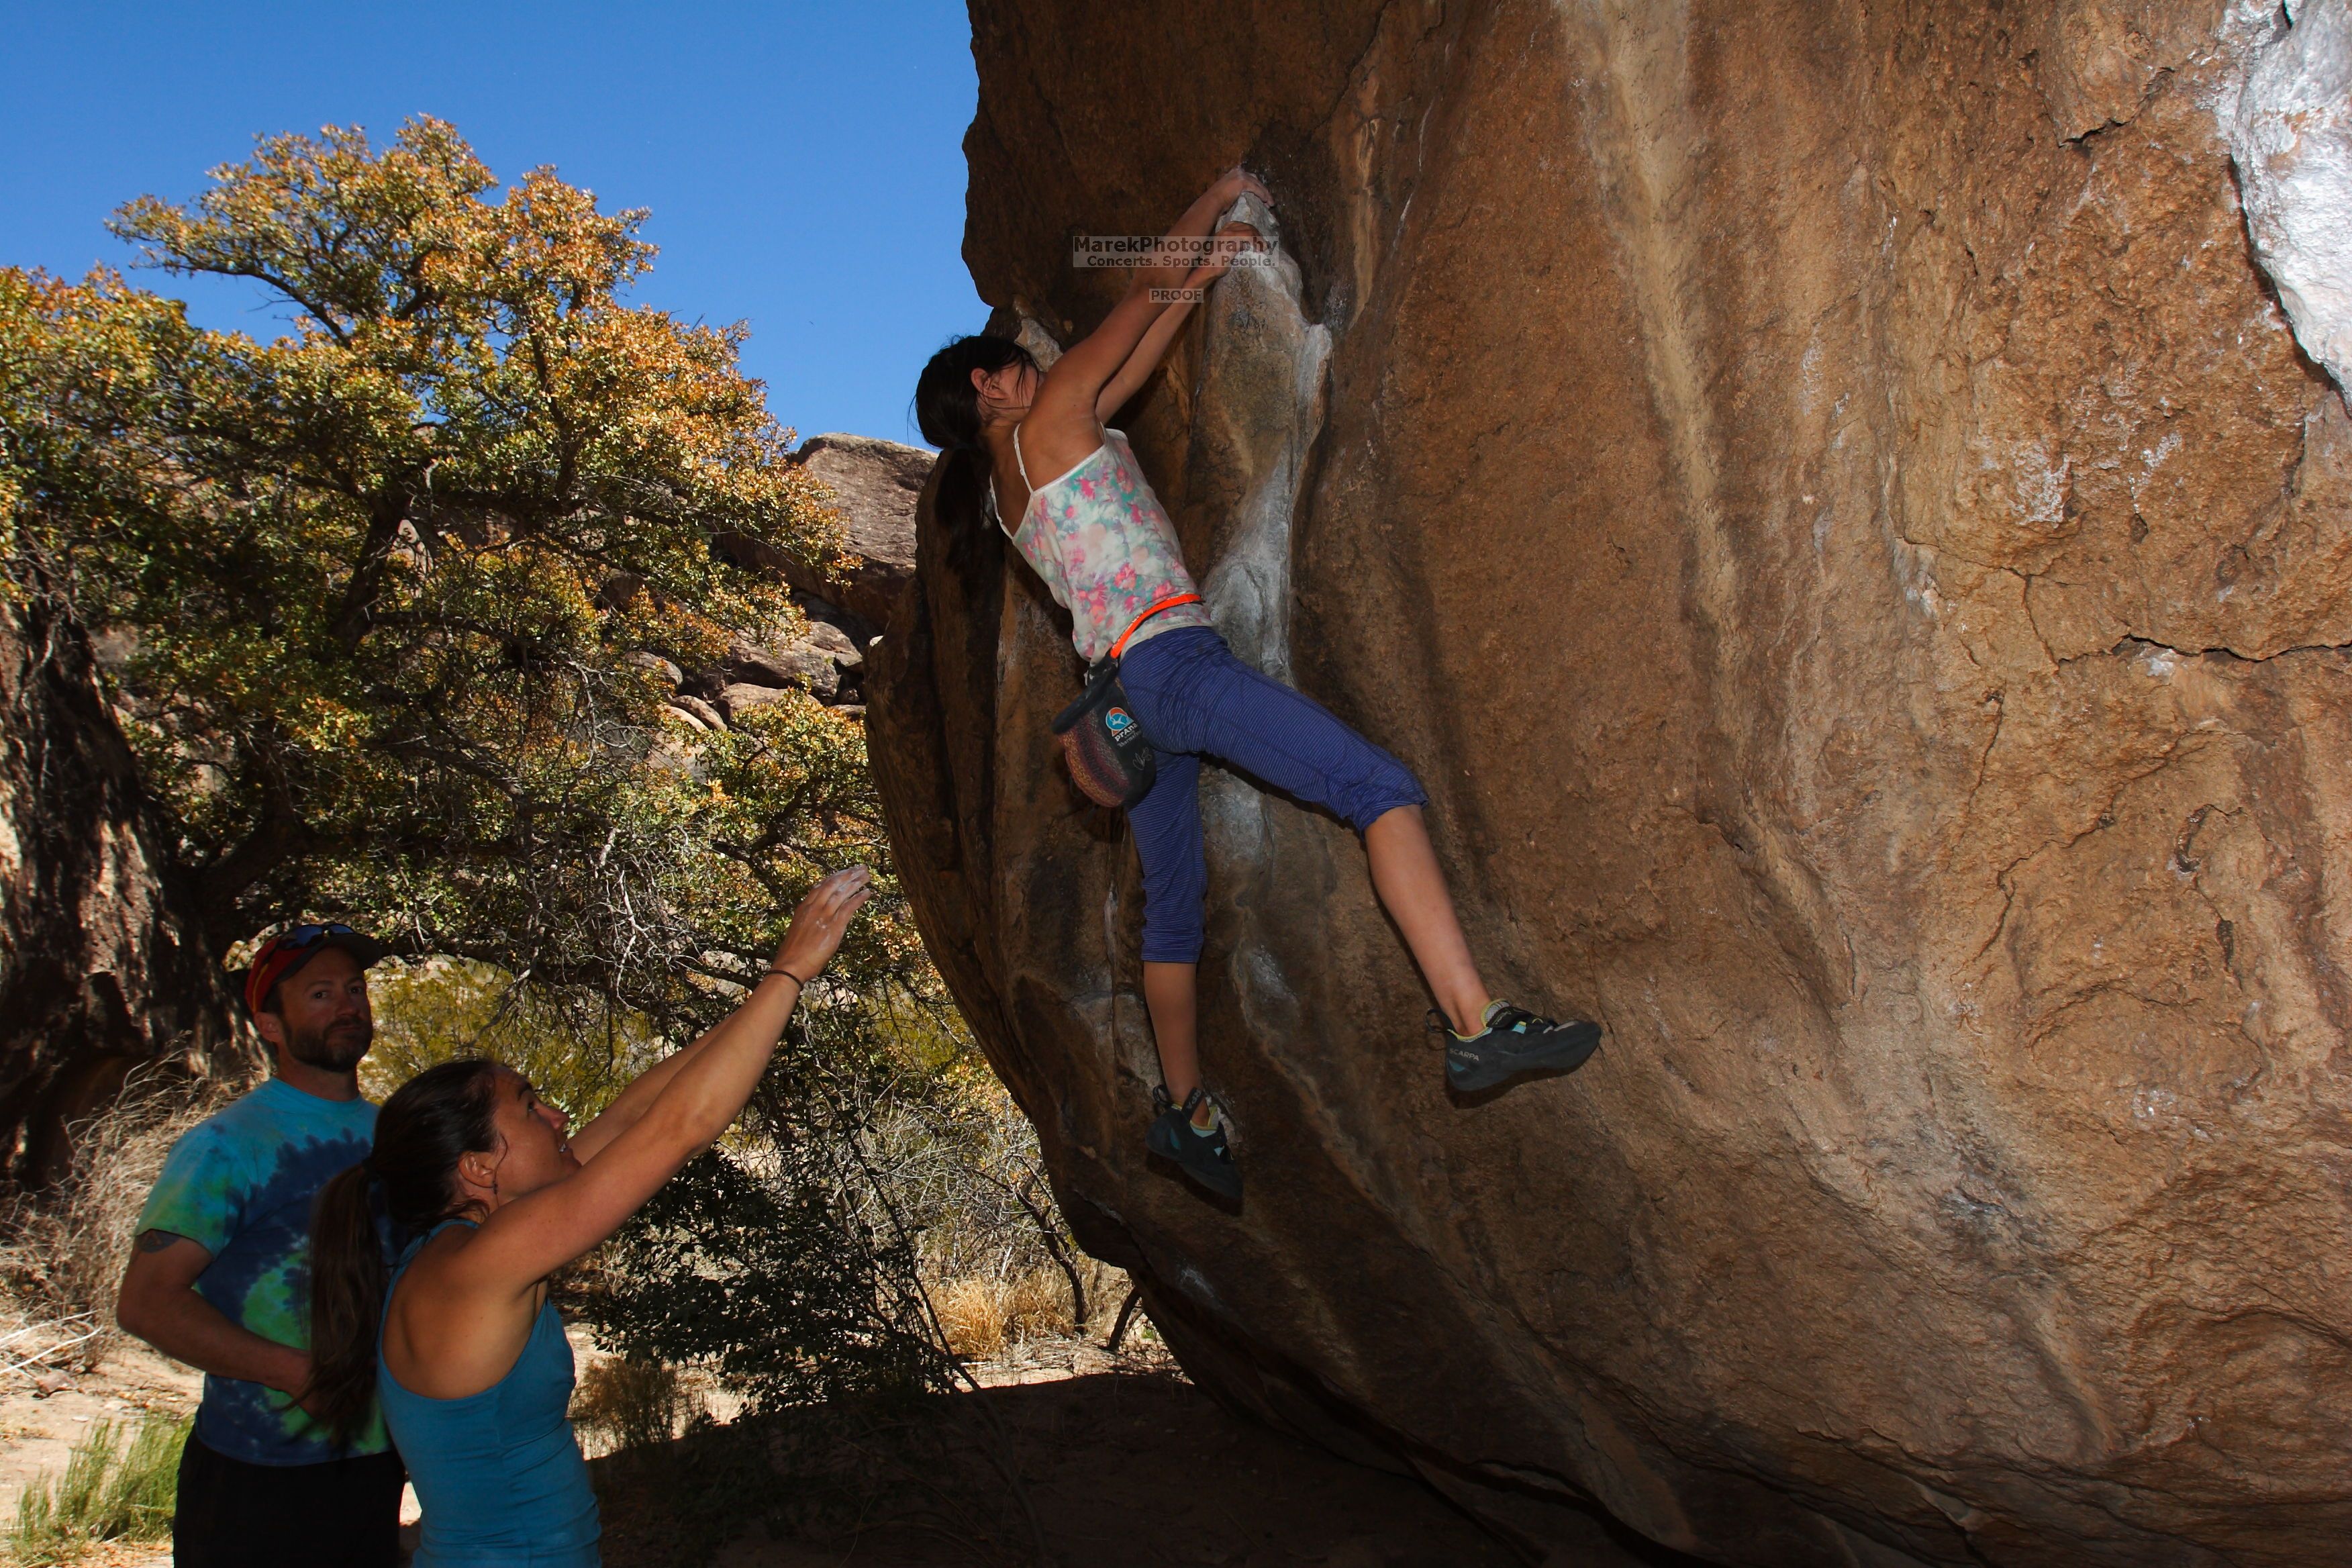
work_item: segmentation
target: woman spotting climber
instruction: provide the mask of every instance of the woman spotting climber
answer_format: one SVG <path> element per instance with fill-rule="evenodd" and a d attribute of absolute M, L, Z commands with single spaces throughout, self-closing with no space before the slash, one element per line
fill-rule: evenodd
<path fill-rule="evenodd" d="M 1114 651 L 1128 705 L 1160 756 L 1156 780 L 1129 813 L 1141 862 L 1145 900 L 1141 952 L 1144 989 L 1163 1075 L 1147 1146 L 1213 1192 L 1237 1198 L 1242 1184 L 1221 1123 L 1202 1085 L 1196 1038 L 1196 967 L 1203 943 L 1206 873 L 1197 783 L 1202 756 L 1227 763 L 1302 801 L 1329 808 L 1362 835 L 1374 886 L 1444 1010 L 1448 1083 L 1464 1093 L 1492 1088 L 1529 1070 L 1573 1070 L 1593 1052 L 1601 1033 L 1593 1023 L 1552 1020 L 1490 998 L 1468 950 L 1422 816 L 1426 796 L 1408 770 L 1311 700 L 1236 659 L 1216 631 L 1182 560 L 1172 526 L 1120 431 L 1103 426 L 1156 370 L 1196 298 L 1227 268 L 1230 247 L 1202 247 L 1221 214 L 1245 195 L 1268 202 L 1265 188 L 1237 168 L 1216 182 L 1183 214 L 1160 252 L 1178 258 L 1135 271 L 1129 290 L 1098 327 L 1041 374 L 1030 353 L 1007 338 L 971 335 L 948 343 L 924 367 L 915 398 L 921 434 L 939 447 L 985 455 L 996 519 L 970 519 L 970 526 L 1001 527 L 1072 617 L 1076 649 L 1091 663 Z M 1247 225 L 1229 222 L 1217 233 L 1230 243 L 1255 238 Z"/>
<path fill-rule="evenodd" d="M 573 1355 L 549 1290 L 551 1272 L 598 1247 L 734 1121 L 761 1081 L 804 988 L 828 963 L 872 889 L 868 869 L 854 866 L 822 879 L 801 902 L 771 963 L 726 1019 L 634 1079 L 599 1115 L 577 1131 L 515 1070 L 480 1058 L 458 1058 L 428 1068 L 391 1094 L 375 1119 L 371 1153 L 322 1189 L 312 1218 L 310 1378 L 301 1405 L 343 1443 L 380 1408 L 424 1510 L 415 1568 L 598 1568 L 600 1523 L 588 1470 L 566 1413 L 573 1385 Z M 389 1270 L 378 1226 L 387 1218 L 404 1249 Z"/>

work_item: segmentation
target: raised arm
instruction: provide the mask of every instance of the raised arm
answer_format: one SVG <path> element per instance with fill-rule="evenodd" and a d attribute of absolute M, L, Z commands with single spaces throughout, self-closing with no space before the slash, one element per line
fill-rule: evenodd
<path fill-rule="evenodd" d="M 1194 301 L 1188 300 L 1168 305 L 1144 335 L 1125 363 L 1097 395 L 1095 413 L 1097 423 L 1108 425 L 1120 408 L 1137 394 L 1160 363 L 1193 308 Z"/>
<path fill-rule="evenodd" d="M 745 1014 L 739 1009 L 684 1047 L 646 1070 L 629 1083 L 604 1110 L 583 1127 L 569 1135 L 572 1154 L 584 1165 L 621 1133 L 637 1122 L 677 1072 L 724 1034 L 738 1027 Z"/>
<path fill-rule="evenodd" d="M 1231 256 L 1221 251 L 1192 269 L 1179 289 L 1181 298 L 1168 303 L 1097 396 L 1095 412 L 1097 424 L 1106 424 L 1135 395 L 1158 368 L 1204 290 L 1231 268 Z M 1260 240 L 1257 231 L 1248 224 L 1233 221 L 1218 231 L 1219 238 Z M 1254 183 L 1250 188 L 1263 194 Z"/>
<path fill-rule="evenodd" d="M 1180 258 L 1134 271 L 1127 293 L 1091 333 L 1065 352 L 1044 378 L 1023 431 L 1043 438 L 1034 458 L 1058 470 L 1063 447 L 1076 445 L 1067 460 L 1076 461 L 1091 448 L 1098 403 L 1158 322 L 1174 306 L 1152 299 L 1153 289 L 1183 289 L 1201 269 Z M 1208 237 L 1219 215 L 1244 190 L 1270 200 L 1260 183 L 1236 167 L 1202 193 L 1166 234 L 1169 242 L 1197 241 Z M 1158 363 L 1175 330 L 1173 326 L 1159 340 L 1158 350 L 1133 380 L 1137 386 Z"/>
<path fill-rule="evenodd" d="M 732 1015 L 695 1044 L 647 1073 L 665 1072 L 666 1079 L 637 1113 L 572 1174 L 497 1209 L 465 1249 L 459 1269 L 476 1288 L 493 1292 L 524 1293 L 553 1269 L 584 1254 L 613 1233 L 689 1159 L 711 1144 L 741 1110 L 764 1072 L 801 991 L 799 977 L 814 978 L 836 952 L 850 919 L 870 896 L 870 873 L 860 866 L 826 877 L 801 903 L 770 972 Z"/>

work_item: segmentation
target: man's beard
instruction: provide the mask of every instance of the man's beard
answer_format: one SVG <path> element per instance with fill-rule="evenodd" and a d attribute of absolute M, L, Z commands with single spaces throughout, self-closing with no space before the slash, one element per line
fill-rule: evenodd
<path fill-rule="evenodd" d="M 290 1036 L 287 1050 L 294 1059 L 329 1071 L 348 1072 L 355 1068 L 373 1045 L 373 1022 L 368 1019 L 340 1019 L 317 1031 L 296 1032 Z"/>

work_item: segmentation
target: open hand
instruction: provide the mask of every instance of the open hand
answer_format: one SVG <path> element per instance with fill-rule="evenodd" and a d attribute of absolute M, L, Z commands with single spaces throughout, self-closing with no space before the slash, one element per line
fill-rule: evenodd
<path fill-rule="evenodd" d="M 852 916 L 871 898 L 871 869 L 860 864 L 837 871 L 820 880 L 797 907 L 793 921 L 771 966 L 805 980 L 813 979 L 837 952 Z"/>

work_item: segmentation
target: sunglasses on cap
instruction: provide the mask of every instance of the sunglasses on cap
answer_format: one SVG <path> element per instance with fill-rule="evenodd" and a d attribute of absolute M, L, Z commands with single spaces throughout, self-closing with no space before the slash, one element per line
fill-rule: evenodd
<path fill-rule="evenodd" d="M 339 922 L 299 924 L 272 939 L 268 947 L 272 950 L 303 948 L 327 935 L 360 935 L 353 927 Z"/>
<path fill-rule="evenodd" d="M 364 969 L 387 954 L 385 946 L 342 922 L 317 922 L 297 925 L 266 942 L 248 968 L 243 988 L 247 1012 L 257 1014 L 275 984 L 308 962 L 312 950 L 325 944 L 347 949 Z"/>

